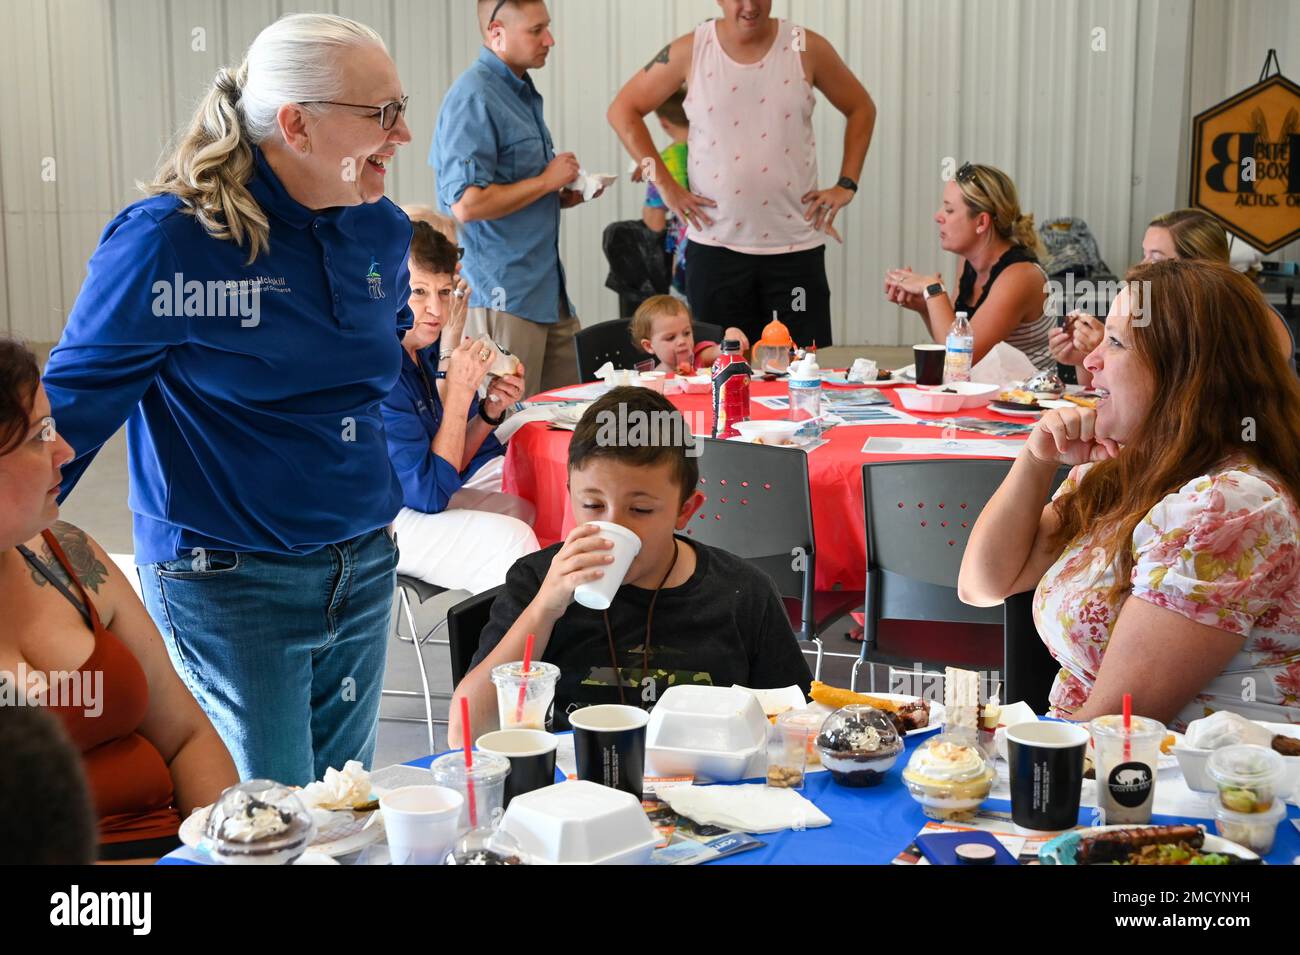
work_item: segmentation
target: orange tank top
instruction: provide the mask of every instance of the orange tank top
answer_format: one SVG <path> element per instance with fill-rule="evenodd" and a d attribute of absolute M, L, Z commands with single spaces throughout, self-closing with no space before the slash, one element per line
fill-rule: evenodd
<path fill-rule="evenodd" d="M 96 642 L 90 658 L 66 680 L 81 681 L 80 691 L 65 684 L 50 710 L 57 715 L 82 755 L 83 765 L 98 816 L 100 843 L 116 843 L 176 836 L 180 823 L 170 772 L 159 751 L 137 731 L 148 710 L 149 692 L 146 675 L 131 651 L 102 622 L 95 607 L 55 537 L 47 530 L 41 536 L 76 587 Z"/>

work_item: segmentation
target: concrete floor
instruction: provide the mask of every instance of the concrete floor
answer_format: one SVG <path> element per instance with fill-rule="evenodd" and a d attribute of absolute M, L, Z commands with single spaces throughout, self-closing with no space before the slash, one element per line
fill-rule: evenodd
<path fill-rule="evenodd" d="M 62 507 L 62 518 L 88 531 L 109 553 L 132 553 L 131 515 L 127 506 L 127 469 L 125 431 L 121 431 L 103 446 L 95 460 Z M 420 723 L 381 721 L 374 766 L 382 766 L 428 754 L 423 702 L 415 698 L 385 698 L 382 713 L 385 717 L 418 718 Z M 884 367 L 895 368 L 911 362 L 911 349 L 868 346 L 842 346 L 818 350 L 822 368 L 845 367 L 856 357 L 871 357 Z M 421 687 L 412 644 L 391 639 L 385 689 L 419 691 Z M 449 656 L 446 646 L 425 645 L 425 661 L 432 691 L 447 694 L 451 689 Z M 853 625 L 847 617 L 831 627 L 824 639 L 827 651 L 856 655 L 860 645 L 847 640 L 844 635 Z M 843 686 L 847 685 L 850 660 L 826 658 L 823 680 Z M 461 593 L 449 593 L 436 598 L 443 611 L 468 595 Z M 434 717 L 445 721 L 447 713 L 446 699 L 434 701 Z M 445 726 L 438 726 L 436 748 L 446 747 Z M 50 346 L 33 346 L 43 364 Z"/>

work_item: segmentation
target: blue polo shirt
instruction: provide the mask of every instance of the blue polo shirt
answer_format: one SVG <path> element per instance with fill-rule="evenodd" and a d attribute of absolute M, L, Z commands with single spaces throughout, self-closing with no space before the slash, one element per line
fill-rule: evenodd
<path fill-rule="evenodd" d="M 432 443 L 443 419 L 444 409 L 435 387 L 438 347 L 437 343 L 417 352 L 424 375 L 403 349 L 400 381 L 382 405 L 389 454 L 401 484 L 404 506 L 425 513 L 440 513 L 447 508 L 449 500 L 476 471 L 493 458 L 504 455 L 505 449 L 494 435 L 489 435 L 464 471 L 459 473 L 454 465 L 432 452 Z M 470 403 L 469 420 L 476 418 L 479 403 L 477 397 Z"/>
<path fill-rule="evenodd" d="M 556 154 L 543 115 L 543 99 L 527 74 L 519 79 L 492 51 L 483 47 L 476 62 L 457 79 L 442 102 L 428 159 L 436 174 L 438 201 L 447 213 L 469 187 L 516 183 L 539 175 Z M 465 250 L 462 271 L 472 290 L 469 306 L 498 309 L 542 325 L 557 323 L 562 294 L 571 315 L 575 313 L 565 290 L 565 278 L 559 255 L 560 194 L 551 193 L 508 216 L 490 221 L 476 221 L 459 225 L 460 242 Z"/>
<path fill-rule="evenodd" d="M 131 508 L 134 514 L 136 561 L 143 564 L 190 556 L 195 548 L 301 555 L 390 524 L 401 505 L 401 490 L 388 458 L 379 405 L 397 382 L 402 354 L 394 329 L 411 321 L 406 257 L 412 230 L 408 219 L 390 200 L 313 212 L 290 197 L 259 151 L 248 188 L 270 221 L 269 247 L 249 266 L 246 248 L 209 236 L 174 196 L 155 196 L 130 205 L 110 222 L 88 264 L 87 275 L 60 342 L 52 353 L 43 379 L 60 431 L 77 453 L 64 469 L 63 493 L 66 497 L 103 443 L 127 421 Z"/>

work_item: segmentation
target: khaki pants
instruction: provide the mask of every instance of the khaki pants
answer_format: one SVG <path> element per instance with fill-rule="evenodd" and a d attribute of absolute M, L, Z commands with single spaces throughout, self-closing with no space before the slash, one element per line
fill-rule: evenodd
<path fill-rule="evenodd" d="M 525 398 L 560 387 L 579 383 L 574 339 L 580 327 L 578 319 L 569 313 L 562 302 L 559 309 L 561 317 L 557 323 L 548 325 L 536 323 L 506 312 L 482 308 L 471 308 L 467 314 L 465 334 L 473 339 L 486 334 L 521 360 L 525 368 Z"/>

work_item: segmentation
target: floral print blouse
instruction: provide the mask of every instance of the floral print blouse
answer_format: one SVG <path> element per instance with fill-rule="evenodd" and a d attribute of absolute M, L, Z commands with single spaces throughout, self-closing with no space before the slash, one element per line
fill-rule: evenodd
<path fill-rule="evenodd" d="M 1068 717 L 1088 699 L 1123 601 L 1134 597 L 1175 612 L 1191 620 L 1242 636 L 1239 653 L 1179 713 L 1169 728 L 1182 732 L 1188 722 L 1225 708 L 1252 720 L 1300 724 L 1300 509 L 1278 480 L 1239 460 L 1214 473 L 1190 481 L 1155 505 L 1133 532 L 1132 592 L 1109 604 L 1105 596 L 1114 579 L 1114 568 L 1100 565 L 1101 559 L 1088 534 L 1071 543 L 1038 583 L 1033 604 L 1035 624 L 1049 650 L 1062 668 L 1050 692 L 1051 716 Z M 1074 467 L 1055 496 L 1073 491 L 1091 464 Z"/>

